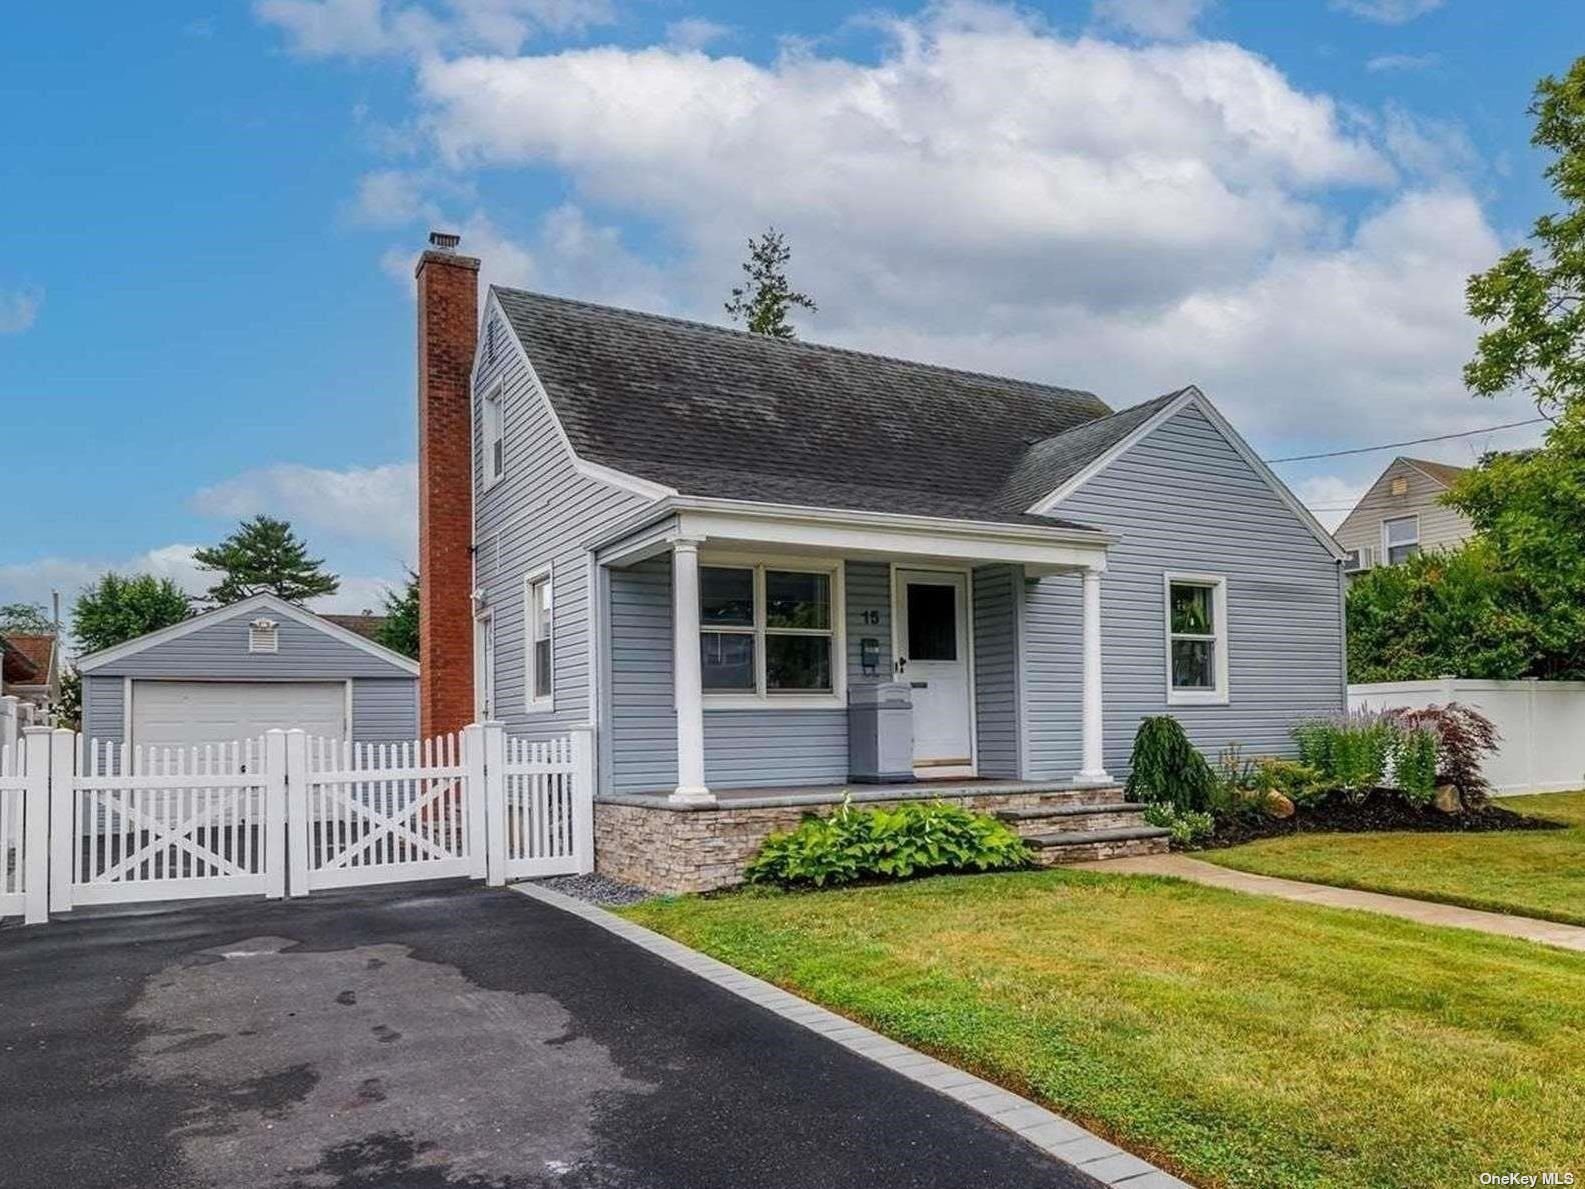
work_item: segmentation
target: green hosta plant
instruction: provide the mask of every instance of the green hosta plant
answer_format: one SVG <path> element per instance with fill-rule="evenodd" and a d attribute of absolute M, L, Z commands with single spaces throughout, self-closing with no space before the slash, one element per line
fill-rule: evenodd
<path fill-rule="evenodd" d="M 829 817 L 807 816 L 795 830 L 770 835 L 744 870 L 749 883 L 820 887 L 845 883 L 864 878 L 902 878 L 933 873 L 1016 869 L 1030 864 L 1030 852 L 1020 837 L 998 819 L 943 802 L 912 802 L 890 807 L 856 808 L 848 798 Z"/>

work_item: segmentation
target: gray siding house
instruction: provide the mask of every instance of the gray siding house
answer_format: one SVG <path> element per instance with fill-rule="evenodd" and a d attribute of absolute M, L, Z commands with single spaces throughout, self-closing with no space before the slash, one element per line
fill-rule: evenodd
<path fill-rule="evenodd" d="M 1173 713 L 1207 754 L 1237 741 L 1253 753 L 1286 752 L 1294 721 L 1345 706 L 1342 551 L 1194 386 L 1118 412 L 1088 392 L 931 366 L 494 287 L 484 300 L 472 381 L 476 708 L 518 735 L 540 739 L 588 724 L 596 730 L 598 795 L 606 802 L 715 807 L 750 790 L 796 792 L 850 782 L 849 698 L 862 684 L 901 683 L 912 705 L 914 775 L 959 783 L 1044 781 L 1061 788 L 1109 787 L 1125 776 L 1132 735 L 1143 715 Z"/>
<path fill-rule="evenodd" d="M 270 595 L 258 595 L 82 658 L 82 734 L 91 740 L 152 746 L 222 743 L 255 737 L 272 728 L 300 728 L 319 736 L 368 743 L 395 742 L 417 738 L 418 667 L 415 662 L 306 610 Z"/>
<path fill-rule="evenodd" d="M 1347 569 L 1352 574 L 1377 566 L 1397 564 L 1416 553 L 1459 546 L 1473 534 L 1473 525 L 1460 511 L 1441 502 L 1467 468 L 1424 460 L 1395 457 L 1332 535 L 1348 556 Z"/>

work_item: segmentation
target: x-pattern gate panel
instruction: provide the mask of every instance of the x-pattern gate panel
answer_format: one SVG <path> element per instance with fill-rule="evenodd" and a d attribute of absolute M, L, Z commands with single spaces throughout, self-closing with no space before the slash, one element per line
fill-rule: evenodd
<path fill-rule="evenodd" d="M 69 822 L 70 901 L 74 904 L 98 904 L 195 897 L 266 893 L 269 838 L 266 804 L 265 741 L 260 739 L 221 745 L 151 749 L 94 742 L 78 759 L 71 787 Z"/>
<path fill-rule="evenodd" d="M 301 795 L 291 795 L 289 814 L 294 852 L 293 892 L 399 881 L 484 874 L 479 797 L 470 795 L 468 771 L 455 734 L 417 743 L 357 745 L 319 738 L 306 740 L 306 777 Z"/>

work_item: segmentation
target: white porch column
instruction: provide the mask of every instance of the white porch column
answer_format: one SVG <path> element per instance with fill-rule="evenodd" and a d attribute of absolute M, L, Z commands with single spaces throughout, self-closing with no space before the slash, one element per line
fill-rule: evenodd
<path fill-rule="evenodd" d="M 680 539 L 673 543 L 672 570 L 674 629 L 674 681 L 677 733 L 678 785 L 670 797 L 672 802 L 695 803 L 714 803 L 714 798 L 705 783 L 702 702 L 698 541 Z"/>
<path fill-rule="evenodd" d="M 1082 768 L 1075 778 L 1079 784 L 1110 784 L 1113 778 L 1105 771 L 1103 753 L 1103 700 L 1101 598 L 1101 572 L 1094 568 L 1085 568 L 1082 573 Z"/>

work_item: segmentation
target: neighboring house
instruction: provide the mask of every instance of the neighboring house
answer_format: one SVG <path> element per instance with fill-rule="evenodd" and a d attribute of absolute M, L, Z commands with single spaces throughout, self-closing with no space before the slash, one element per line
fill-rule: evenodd
<path fill-rule="evenodd" d="M 1440 501 L 1468 469 L 1425 460 L 1395 457 L 1332 535 L 1348 556 L 1345 571 L 1355 574 L 1379 565 L 1396 565 L 1417 553 L 1433 549 L 1458 547 L 1474 533 L 1471 523 L 1462 513 Z"/>
<path fill-rule="evenodd" d="M 53 633 L 0 633 L 0 696 L 13 696 L 32 705 L 41 713 L 47 711 L 60 697 L 61 659 L 58 639 Z"/>
<path fill-rule="evenodd" d="M 356 614 L 324 614 L 320 617 L 335 625 L 346 629 L 366 639 L 377 640 L 387 620 L 386 616 L 366 610 Z"/>
<path fill-rule="evenodd" d="M 220 743 L 255 737 L 272 728 L 300 728 L 314 735 L 359 742 L 394 742 L 417 738 L 417 664 L 317 614 L 263 593 L 82 658 L 82 734 L 91 739 L 154 746 Z"/>
<path fill-rule="evenodd" d="M 861 683 L 903 682 L 913 703 L 913 770 L 917 776 L 1046 783 L 1049 788 L 1109 785 L 1125 774 L 1134 730 L 1145 715 L 1172 713 L 1208 754 L 1237 741 L 1251 754 L 1288 751 L 1293 722 L 1345 706 L 1341 550 L 1196 387 L 1116 412 L 1088 392 L 934 366 L 493 287 L 476 319 L 476 260 L 452 253 L 449 239 L 419 262 L 420 521 L 425 724 L 446 729 L 477 715 L 503 720 L 515 736 L 549 737 L 588 723 L 596 730 L 598 792 L 603 799 L 711 806 L 726 789 L 841 786 L 850 779 L 848 695 Z"/>

